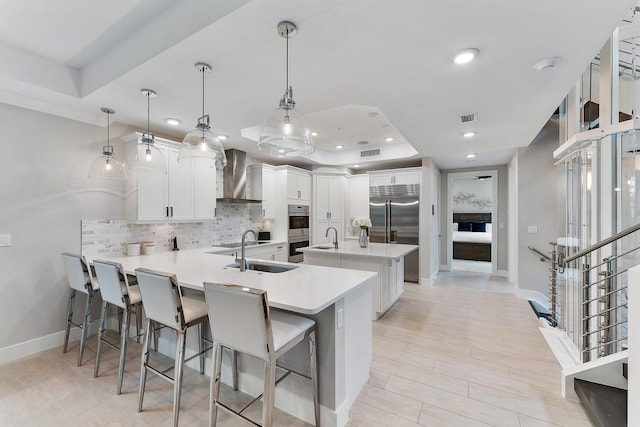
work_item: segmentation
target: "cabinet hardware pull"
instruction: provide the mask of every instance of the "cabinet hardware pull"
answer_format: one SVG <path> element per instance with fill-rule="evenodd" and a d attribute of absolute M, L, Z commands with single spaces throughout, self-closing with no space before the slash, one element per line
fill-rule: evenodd
<path fill-rule="evenodd" d="M 171 217 L 173 217 L 173 206 L 171 206 L 170 209 L 171 213 Z"/>
<path fill-rule="evenodd" d="M 298 190 L 298 198 L 301 198 L 301 192 L 302 191 Z"/>
<path fill-rule="evenodd" d="M 263 209 L 263 211 L 262 216 L 265 217 L 266 213 L 265 209 Z"/>
<path fill-rule="evenodd" d="M 166 210 L 166 217 L 169 217 L 169 208 L 167 205 Z"/>

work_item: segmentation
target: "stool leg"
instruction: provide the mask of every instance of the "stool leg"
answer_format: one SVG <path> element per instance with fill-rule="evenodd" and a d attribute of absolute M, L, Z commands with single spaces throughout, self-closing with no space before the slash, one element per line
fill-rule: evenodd
<path fill-rule="evenodd" d="M 181 396 L 181 389 L 183 373 L 183 369 L 185 354 L 184 355 L 186 339 L 186 330 L 178 331 L 177 344 L 175 363 L 174 391 L 173 408 L 173 421 L 174 427 L 178 427 L 179 412 Z"/>
<path fill-rule="evenodd" d="M 142 305 L 138 304 L 135 310 L 136 316 L 136 342 L 140 344 L 140 331 L 142 328 L 142 322 L 141 309 Z"/>
<path fill-rule="evenodd" d="M 222 362 L 222 347 L 219 343 L 214 343 L 214 354 L 212 358 L 212 369 L 210 385 L 209 427 L 216 427 L 217 421 L 217 404 L 219 397 L 220 381 Z"/>
<path fill-rule="evenodd" d="M 81 366 L 84 350 L 87 335 L 90 321 L 91 311 L 91 305 L 93 297 L 93 292 L 89 290 L 87 297 L 85 311 L 84 320 L 82 330 L 80 346 L 77 367 Z"/>
<path fill-rule="evenodd" d="M 231 363 L 232 373 L 232 384 L 234 391 L 238 391 L 238 377 L 237 358 L 237 354 L 236 350 L 232 349 L 228 349 L 230 350 Z"/>
<path fill-rule="evenodd" d="M 317 365 L 316 338 L 316 333 L 313 329 L 309 334 L 310 365 L 312 388 L 314 404 L 315 426 L 318 427 L 320 426 L 320 410 L 318 396 Z"/>
<path fill-rule="evenodd" d="M 143 349 L 141 360 L 141 367 L 140 380 L 138 402 L 137 413 L 142 411 L 143 400 L 146 382 L 147 372 L 147 366 L 149 359 L 149 348 L 151 337 L 152 332 L 152 328 L 155 327 L 151 319 L 147 318 L 145 329 L 145 333 Z"/>
<path fill-rule="evenodd" d="M 129 336 L 131 308 L 127 307 L 124 311 L 121 339 L 120 353 L 118 373 L 117 386 L 117 395 L 121 394 L 122 385 L 126 358 L 126 353 Z"/>
<path fill-rule="evenodd" d="M 98 376 L 101 356 L 103 345 L 104 334 L 105 334 L 108 315 L 108 302 L 103 302 L 100 325 L 98 336 L 98 343 L 96 353 L 96 357 L 94 371 L 94 379 Z"/>
<path fill-rule="evenodd" d="M 275 389 L 276 367 L 275 359 L 272 363 L 265 362 L 264 392 L 263 403 L 263 427 L 272 427 L 273 423 L 273 415 L 274 405 Z"/>
<path fill-rule="evenodd" d="M 64 340 L 63 353 L 66 353 L 67 351 L 72 319 L 73 315 L 76 293 L 76 289 L 70 288 L 67 313 L 67 319 L 65 329 L 65 336 Z"/>
<path fill-rule="evenodd" d="M 205 357 L 204 352 L 205 348 L 206 348 L 204 340 L 205 336 L 205 321 L 199 323 L 198 328 L 199 357 L 200 374 L 204 374 Z"/>

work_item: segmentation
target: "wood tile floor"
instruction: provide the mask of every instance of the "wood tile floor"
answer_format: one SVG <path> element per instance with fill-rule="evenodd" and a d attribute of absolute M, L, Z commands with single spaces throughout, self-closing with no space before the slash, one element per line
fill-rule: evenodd
<path fill-rule="evenodd" d="M 351 409 L 348 427 L 373 426 L 515 426 L 522 427 L 561 426 L 591 426 L 580 404 L 562 399 L 559 393 L 560 368 L 537 328 L 538 323 L 527 302 L 516 298 L 512 287 L 504 281 L 483 274 L 461 273 L 441 273 L 432 286 L 408 284 L 400 301 L 380 320 L 374 323 L 374 345 L 370 379 Z M 171 385 L 153 375 L 149 376 L 143 413 L 136 413 L 140 345 L 132 343 L 129 350 L 122 396 L 115 396 L 118 353 L 112 349 L 105 349 L 99 378 L 93 379 L 93 351 L 86 351 L 84 366 L 76 368 L 77 344 L 64 356 L 59 347 L 0 366 L 0 426 L 171 426 Z M 207 424 L 209 387 L 208 377 L 186 368 L 180 422 L 180 426 L 202 426 Z M 308 426 L 308 424 L 276 410 L 276 426 Z M 238 405 L 250 398 L 227 388 L 222 393 L 228 400 Z M 248 425 L 222 414 L 219 423 L 220 427 Z M 259 419 L 261 409 L 259 402 L 251 412 Z M 158 358 L 159 363 L 171 365 L 171 359 Z M 88 346 L 95 349 L 95 339 Z"/>

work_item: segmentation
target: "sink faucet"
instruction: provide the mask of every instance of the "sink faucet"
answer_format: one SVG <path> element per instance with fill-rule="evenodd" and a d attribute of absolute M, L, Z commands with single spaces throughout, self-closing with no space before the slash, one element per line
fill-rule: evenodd
<path fill-rule="evenodd" d="M 334 227 L 328 227 L 325 234 L 325 237 L 328 237 L 329 231 L 333 229 L 335 233 L 335 237 L 333 242 L 335 249 L 338 249 L 338 232 L 336 228 Z"/>
<path fill-rule="evenodd" d="M 241 259 L 236 259 L 236 262 L 238 262 L 240 267 L 240 271 L 245 271 L 247 267 L 246 263 L 245 250 L 246 242 L 245 244 L 246 236 L 248 233 L 252 233 L 254 238 L 254 242 L 258 243 L 257 242 L 257 237 L 255 231 L 251 229 L 247 229 L 242 235 L 241 244 Z"/>

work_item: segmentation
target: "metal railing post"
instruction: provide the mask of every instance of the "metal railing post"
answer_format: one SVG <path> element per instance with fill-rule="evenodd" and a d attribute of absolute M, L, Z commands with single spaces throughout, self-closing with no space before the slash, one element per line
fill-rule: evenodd
<path fill-rule="evenodd" d="M 557 248 L 557 243 L 553 242 L 549 242 L 552 246 L 551 256 L 550 279 L 551 312 L 552 318 L 558 324 L 557 309 Z"/>
<path fill-rule="evenodd" d="M 589 326 L 590 318 L 590 294 L 589 265 L 587 262 L 584 262 L 582 270 L 583 285 L 582 308 L 581 312 L 582 318 L 582 334 L 583 340 L 582 347 L 582 362 L 584 363 L 590 361 L 590 330 Z"/>
<path fill-rule="evenodd" d="M 604 319 L 604 333 L 603 335 L 604 343 L 611 343 L 604 347 L 604 355 L 609 355 L 615 353 L 614 347 L 616 343 L 612 342 L 616 339 L 613 325 L 616 323 L 614 310 L 611 309 L 616 306 L 615 296 L 613 290 L 614 285 L 613 280 L 613 276 L 614 262 L 612 258 L 605 258 L 603 261 L 607 262 L 607 268 L 604 286 L 605 295 L 604 302 L 605 306 Z"/>

